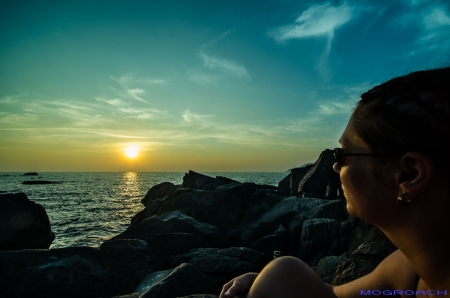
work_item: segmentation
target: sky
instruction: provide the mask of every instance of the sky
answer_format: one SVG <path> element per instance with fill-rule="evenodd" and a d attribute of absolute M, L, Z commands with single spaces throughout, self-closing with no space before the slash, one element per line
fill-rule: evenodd
<path fill-rule="evenodd" d="M 281 172 L 316 160 L 322 150 L 339 147 L 338 141 L 361 94 L 386 80 L 418 70 L 450 66 L 450 1 L 407 0 L 389 1 L 377 0 L 325 1 L 254 0 L 226 1 L 207 0 L 119 1 L 91 1 L 1 1 L 0 9 L 0 172 L 74 172 L 121 172 L 128 171 L 151 172 L 216 171 Z M 128 156 L 133 147 L 136 157 Z"/>

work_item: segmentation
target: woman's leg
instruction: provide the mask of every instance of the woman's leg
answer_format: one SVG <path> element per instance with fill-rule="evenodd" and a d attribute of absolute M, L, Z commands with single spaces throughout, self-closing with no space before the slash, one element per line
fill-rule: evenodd
<path fill-rule="evenodd" d="M 278 297 L 289 298 L 293 297 L 298 298 L 315 298 L 319 297 L 324 298 L 336 298 L 330 286 L 326 285 L 310 267 L 302 261 L 294 257 L 287 256 L 278 258 L 269 263 L 260 273 L 253 284 L 247 296 L 249 298 L 271 298 Z"/>

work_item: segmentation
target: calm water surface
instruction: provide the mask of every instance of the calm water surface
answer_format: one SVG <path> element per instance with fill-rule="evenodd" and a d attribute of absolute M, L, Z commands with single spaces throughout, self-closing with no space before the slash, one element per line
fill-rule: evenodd
<path fill-rule="evenodd" d="M 0 191 L 15 192 L 25 192 L 30 199 L 42 205 L 46 209 L 53 231 L 57 237 L 50 248 L 56 248 L 70 246 L 98 246 L 106 240 L 124 231 L 128 226 L 132 217 L 144 207 L 140 202 L 150 188 L 155 185 L 164 182 L 171 182 L 175 184 L 181 184 L 184 173 L 144 173 L 129 172 L 125 173 L 42 173 L 38 176 L 24 176 L 20 173 L 0 173 Z M 203 173 L 210 176 L 223 176 L 243 182 L 253 182 L 261 184 L 277 185 L 280 180 L 285 177 L 288 173 L 218 173 Z M 58 184 L 30 185 L 23 185 L 22 181 L 38 179 L 62 182 Z"/>

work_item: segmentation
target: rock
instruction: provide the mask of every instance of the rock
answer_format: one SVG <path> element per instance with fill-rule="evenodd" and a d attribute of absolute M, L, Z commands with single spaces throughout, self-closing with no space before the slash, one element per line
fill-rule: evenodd
<path fill-rule="evenodd" d="M 22 184 L 27 185 L 44 184 L 58 184 L 62 182 L 51 181 L 41 180 L 32 180 L 30 181 L 23 181 Z"/>
<path fill-rule="evenodd" d="M 299 184 L 303 177 L 306 175 L 313 164 L 306 164 L 296 168 L 291 169 L 289 174 L 279 182 L 277 190 L 284 195 L 287 196 L 297 195 L 298 194 Z"/>
<path fill-rule="evenodd" d="M 277 190 L 282 194 L 285 196 L 290 196 L 291 191 L 290 184 L 291 177 L 291 173 L 288 174 L 288 175 L 281 180 L 278 184 Z"/>
<path fill-rule="evenodd" d="M 256 184 L 252 183 L 233 183 L 218 187 L 220 190 L 211 191 L 197 190 L 192 190 L 188 191 L 184 188 L 176 190 L 172 194 L 161 201 L 156 200 L 153 204 L 159 203 L 157 208 L 152 209 L 153 205 L 149 206 L 140 213 L 150 215 L 154 212 L 158 216 L 178 210 L 183 210 L 183 213 L 188 214 L 199 222 L 206 223 L 215 226 L 223 233 L 240 226 L 242 221 L 248 216 L 253 217 L 263 213 L 278 202 L 284 198 L 277 192 L 272 190 L 262 189 L 258 189 Z"/>
<path fill-rule="evenodd" d="M 173 264 L 188 263 L 194 265 L 197 269 L 211 277 L 217 284 L 221 285 L 235 277 L 248 272 L 258 272 L 273 258 L 268 258 L 264 255 L 252 249 L 244 247 L 232 247 L 227 249 L 205 248 L 194 249 L 188 253 L 175 256 L 172 259 Z"/>
<path fill-rule="evenodd" d="M 374 228 L 369 239 L 361 245 L 342 262 L 339 265 L 335 273 L 335 276 L 332 283 L 334 285 L 339 285 L 347 283 L 368 274 L 374 270 L 382 260 L 397 249 L 393 243 L 378 229 Z"/>
<path fill-rule="evenodd" d="M 194 218 L 179 211 L 167 212 L 161 216 L 153 216 L 138 223 L 130 226 L 122 233 L 112 238 L 113 239 L 137 239 L 146 240 L 159 234 L 182 233 L 188 233 L 199 237 L 208 242 L 210 246 L 219 246 L 226 242 L 227 238 L 219 231 L 217 227 L 207 223 L 201 223 Z"/>
<path fill-rule="evenodd" d="M 85 247 L 70 247 L 66 248 L 47 250 L 32 250 L 6 251 L 0 252 L 0 291 L 4 297 L 89 297 L 113 296 L 110 290 L 110 279 L 107 271 L 102 267 L 100 256 L 100 250 L 95 248 Z"/>
<path fill-rule="evenodd" d="M 180 297 L 176 297 L 179 298 L 219 298 L 219 296 L 218 295 L 206 294 L 195 294 L 193 295 L 186 296 Z M 240 298 L 236 296 L 234 296 L 237 298 Z"/>
<path fill-rule="evenodd" d="M 36 172 L 28 172 L 26 173 L 25 173 L 21 176 L 36 176 L 39 174 Z"/>
<path fill-rule="evenodd" d="M 147 241 L 151 246 L 153 251 L 158 258 L 166 264 L 169 263 L 170 256 L 186 253 L 193 249 L 198 248 L 202 248 L 211 247 L 209 243 L 205 240 L 197 236 L 187 233 L 172 233 L 170 234 L 159 234 L 147 239 Z"/>
<path fill-rule="evenodd" d="M 290 195 L 298 195 L 299 193 L 299 186 L 300 182 L 309 171 L 313 165 L 314 164 L 306 164 L 302 166 L 297 168 L 291 169 L 290 184 Z"/>
<path fill-rule="evenodd" d="M 330 182 L 336 185 L 341 185 L 340 179 L 338 174 L 333 171 L 332 167 L 335 162 L 333 150 L 327 149 L 321 153 L 318 159 L 315 163 L 309 170 L 300 182 L 298 190 L 299 193 L 311 193 L 315 194 L 326 195 L 327 186 L 328 186 Z"/>
<path fill-rule="evenodd" d="M 320 260 L 315 268 L 316 273 L 317 273 L 322 280 L 326 283 L 331 284 L 334 278 L 336 270 L 340 263 L 347 257 L 348 253 L 346 252 L 340 256 L 327 256 L 323 258 Z"/>
<path fill-rule="evenodd" d="M 274 251 L 277 251 L 286 253 L 288 250 L 289 240 L 287 237 L 283 237 L 279 235 L 267 235 L 269 236 L 265 236 L 257 241 L 251 245 L 250 244 L 250 248 L 255 250 L 266 255 L 267 257 L 271 257 L 274 255 Z"/>
<path fill-rule="evenodd" d="M 303 223 L 298 254 L 298 257 L 307 263 L 313 264 L 313 261 L 318 260 L 326 256 L 333 255 L 339 255 L 343 253 L 345 248 L 339 246 L 339 228 L 340 226 L 338 221 L 332 219 L 318 218 L 306 219 Z"/>
<path fill-rule="evenodd" d="M 121 295 L 120 295 L 112 297 L 110 298 L 139 298 L 139 293 L 129 293 L 131 294 Z"/>
<path fill-rule="evenodd" d="M 338 191 L 339 188 L 338 185 L 334 184 L 333 182 L 329 181 L 327 186 L 326 189 L 326 194 L 324 194 L 328 197 L 335 197 L 339 196 Z"/>
<path fill-rule="evenodd" d="M 308 218 L 322 218 L 333 219 L 337 221 L 342 221 L 348 218 L 348 214 L 346 208 L 346 201 L 337 200 L 331 201 L 325 200 L 323 204 L 312 208 L 303 214 Z"/>
<path fill-rule="evenodd" d="M 289 236 L 289 240 L 288 251 L 282 251 L 282 255 L 292 255 L 297 256 L 300 235 L 302 230 L 302 225 L 303 221 L 310 210 L 319 206 L 329 203 L 330 201 L 310 198 L 306 199 L 300 199 L 294 196 L 283 199 L 266 211 L 255 216 L 251 216 L 251 213 L 245 216 L 243 222 L 239 228 L 240 241 L 238 245 L 242 246 L 249 247 L 257 241 L 266 236 L 272 235 L 277 228 L 281 225 L 286 228 Z M 326 205 L 330 208 L 334 208 L 335 207 Z"/>
<path fill-rule="evenodd" d="M 132 292 L 134 288 L 138 285 L 142 278 L 148 274 L 163 269 L 163 263 L 154 253 L 150 245 L 145 240 L 129 239 L 118 239 L 104 242 L 100 247 L 102 264 L 108 272 L 110 277 L 114 282 L 111 286 L 115 294 L 126 294 Z"/>
<path fill-rule="evenodd" d="M 45 210 L 41 205 L 29 200 L 25 193 L 6 193 L 0 195 L 0 250 L 36 249 L 48 249 L 55 238 L 53 231 L 51 229 L 49 219 Z"/>
<path fill-rule="evenodd" d="M 152 187 L 150 189 L 145 196 L 141 201 L 141 203 L 145 206 L 146 206 L 154 200 L 163 198 L 171 194 L 181 186 L 179 186 L 169 182 L 165 182 L 160 184 L 159 184 Z"/>
<path fill-rule="evenodd" d="M 289 227 L 290 221 L 302 221 L 302 217 L 300 212 L 299 201 L 296 197 L 289 197 L 280 201 L 268 210 L 262 213 L 254 215 L 250 210 L 249 214 L 246 214 L 245 219 L 238 230 L 240 241 L 240 246 L 250 247 L 254 243 L 264 237 L 273 234 L 279 226 Z M 285 255 L 287 252 L 283 252 Z"/>
<path fill-rule="evenodd" d="M 207 276 L 201 272 L 191 264 L 182 264 L 174 269 L 152 273 L 145 277 L 143 281 L 138 286 L 135 291 L 143 294 L 139 297 L 146 298 L 161 297 L 170 298 L 190 295 L 198 293 L 219 295 L 220 291 L 219 286 Z"/>
<path fill-rule="evenodd" d="M 201 190 L 214 190 L 218 187 L 227 184 L 229 184 L 229 181 L 227 180 L 216 179 L 190 170 L 189 173 L 184 175 L 182 186 L 185 188 L 191 188 Z"/>

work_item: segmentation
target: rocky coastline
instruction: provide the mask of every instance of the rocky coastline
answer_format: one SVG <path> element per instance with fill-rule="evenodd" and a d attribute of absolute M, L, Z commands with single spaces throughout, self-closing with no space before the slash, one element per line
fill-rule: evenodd
<path fill-rule="evenodd" d="M 189 297 L 217 298 L 223 284 L 232 278 L 247 272 L 258 272 L 275 257 L 288 255 L 298 257 L 310 265 L 325 282 L 337 285 L 351 281 L 372 271 L 378 263 L 397 248 L 376 228 L 347 214 L 338 176 L 332 169 L 334 159 L 332 150 L 324 150 L 315 163 L 291 170 L 278 187 L 238 182 L 225 177 L 210 177 L 191 171 L 184 176 L 182 186 L 166 182 L 151 187 L 141 202 L 145 208 L 134 216 L 129 227 L 122 233 L 106 241 L 98 247 L 74 247 L 48 249 L 54 238 L 47 215 L 43 207 L 29 200 L 25 194 L 0 193 L 0 292 L 7 297 Z"/>

